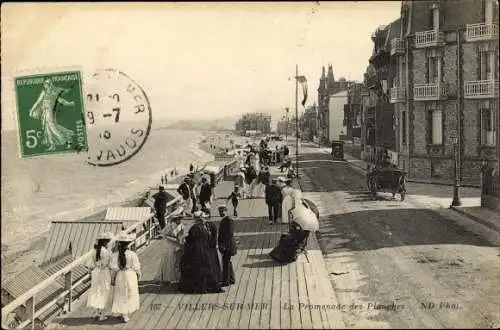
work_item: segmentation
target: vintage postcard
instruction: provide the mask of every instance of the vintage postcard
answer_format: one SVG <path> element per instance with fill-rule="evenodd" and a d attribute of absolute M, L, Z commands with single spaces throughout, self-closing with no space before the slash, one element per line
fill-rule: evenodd
<path fill-rule="evenodd" d="M 497 0 L 270 2 L 231 2 L 1 3 L 1 158 L 2 168 L 1 217 L 2 329 L 113 329 L 319 329 L 500 328 L 500 194 L 499 5 Z"/>

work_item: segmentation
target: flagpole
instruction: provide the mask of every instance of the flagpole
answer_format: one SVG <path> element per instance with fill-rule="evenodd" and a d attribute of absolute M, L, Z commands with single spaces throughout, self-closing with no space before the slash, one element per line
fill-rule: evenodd
<path fill-rule="evenodd" d="M 296 124 L 296 167 L 296 175 L 298 179 L 298 174 L 299 170 L 298 166 L 299 148 L 299 138 L 298 117 L 298 64 L 296 64 L 296 73 L 295 80 L 296 84 L 295 89 L 295 104 Z"/>

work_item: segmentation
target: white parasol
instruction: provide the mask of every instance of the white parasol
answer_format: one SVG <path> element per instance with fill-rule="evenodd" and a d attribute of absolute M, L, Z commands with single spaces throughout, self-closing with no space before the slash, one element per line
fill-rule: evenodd
<path fill-rule="evenodd" d="M 317 218 L 314 212 L 310 209 L 302 205 L 299 205 L 292 210 L 293 221 L 300 225 L 303 230 L 314 232 L 319 229 L 319 223 Z"/>

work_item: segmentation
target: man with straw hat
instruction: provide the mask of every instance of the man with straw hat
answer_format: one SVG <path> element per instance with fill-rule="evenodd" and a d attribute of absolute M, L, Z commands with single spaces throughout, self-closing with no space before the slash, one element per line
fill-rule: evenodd
<path fill-rule="evenodd" d="M 138 285 L 138 281 L 141 276 L 141 266 L 137 254 L 129 248 L 131 244 L 135 239 L 135 236 L 122 231 L 116 238 L 117 252 L 113 253 L 110 263 L 110 267 L 114 274 L 114 287 L 113 301 L 111 311 L 116 314 L 120 314 L 125 323 L 129 321 L 129 315 L 139 309 L 140 305 Z"/>

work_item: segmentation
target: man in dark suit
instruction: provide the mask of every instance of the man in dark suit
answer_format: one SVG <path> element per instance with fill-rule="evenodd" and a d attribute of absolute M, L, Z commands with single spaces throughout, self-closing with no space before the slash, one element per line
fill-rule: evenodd
<path fill-rule="evenodd" d="M 168 196 L 163 186 L 159 186 L 159 192 L 153 195 L 154 201 L 154 207 L 156 212 L 156 216 L 159 222 L 160 228 L 163 229 L 166 227 L 165 217 L 167 209 Z"/>
<path fill-rule="evenodd" d="M 219 214 L 222 218 L 219 226 L 218 237 L 218 247 L 220 252 L 222 256 L 222 286 L 227 286 L 231 285 L 235 283 L 235 277 L 231 259 L 232 256 L 236 255 L 237 250 L 236 243 L 234 236 L 234 221 L 228 214 L 227 206 L 223 205 L 218 207 Z"/>
<path fill-rule="evenodd" d="M 265 189 L 265 200 L 268 207 L 269 220 L 269 224 L 277 223 L 280 211 L 282 200 L 282 196 L 281 189 L 276 184 L 276 179 L 272 179 L 272 182 L 267 185 Z"/>
<path fill-rule="evenodd" d="M 203 176 L 201 185 L 199 198 L 201 209 L 204 213 L 210 214 L 209 206 L 212 196 L 212 187 L 205 176 Z"/>

